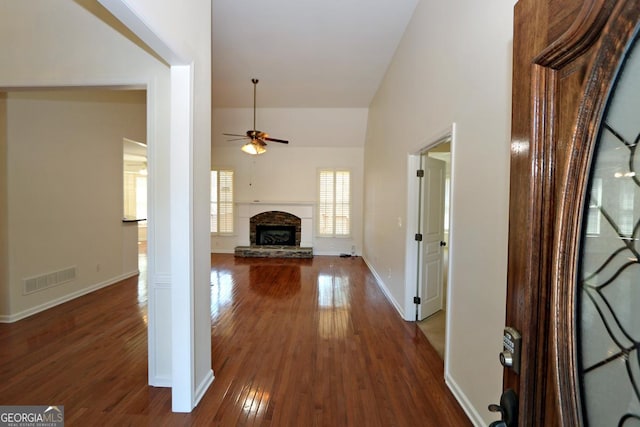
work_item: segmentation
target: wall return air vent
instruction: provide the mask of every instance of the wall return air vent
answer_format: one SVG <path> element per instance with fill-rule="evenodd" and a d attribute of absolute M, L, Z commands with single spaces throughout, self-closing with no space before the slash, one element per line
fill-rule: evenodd
<path fill-rule="evenodd" d="M 24 289 L 23 294 L 25 295 L 33 293 L 74 280 L 76 277 L 76 266 L 30 278 L 23 279 L 24 285 Z"/>

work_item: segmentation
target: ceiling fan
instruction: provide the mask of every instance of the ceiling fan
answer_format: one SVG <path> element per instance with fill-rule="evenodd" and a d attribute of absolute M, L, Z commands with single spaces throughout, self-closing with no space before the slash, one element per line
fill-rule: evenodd
<path fill-rule="evenodd" d="M 247 143 L 242 146 L 242 151 L 243 151 L 249 154 L 256 155 L 266 152 L 266 141 L 288 144 L 287 140 L 272 138 L 266 133 L 256 129 L 256 87 L 259 80 L 254 78 L 251 80 L 254 85 L 253 123 L 253 129 L 247 131 L 245 135 L 225 133 L 222 135 L 241 137 L 230 141 L 250 139 Z"/>

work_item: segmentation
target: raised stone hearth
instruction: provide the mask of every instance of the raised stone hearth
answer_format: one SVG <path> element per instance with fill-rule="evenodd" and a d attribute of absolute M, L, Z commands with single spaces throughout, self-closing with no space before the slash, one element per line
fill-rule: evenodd
<path fill-rule="evenodd" d="M 311 247 L 289 246 L 273 246 L 264 245 L 260 246 L 239 246 L 235 248 L 235 256 L 240 257 L 257 257 L 280 258 L 313 258 L 313 250 Z"/>

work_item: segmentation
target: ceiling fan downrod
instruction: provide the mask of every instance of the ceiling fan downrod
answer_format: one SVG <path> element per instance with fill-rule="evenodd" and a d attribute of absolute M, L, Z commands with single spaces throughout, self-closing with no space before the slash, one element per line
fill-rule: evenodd
<path fill-rule="evenodd" d="M 253 128 L 254 132 L 257 130 L 256 125 L 256 94 L 257 84 L 259 80 L 255 78 L 251 78 L 253 79 L 251 80 L 254 85 L 254 89 L 253 116 Z"/>
<path fill-rule="evenodd" d="M 266 142 L 264 141 L 278 142 L 276 143 L 288 144 L 290 141 L 270 137 L 267 133 L 256 130 L 257 92 L 257 84 L 259 80 L 255 78 L 250 79 L 254 85 L 254 94 L 253 117 L 253 129 L 246 131 L 245 135 L 227 133 L 223 133 L 223 135 L 235 137 L 240 137 L 236 139 L 249 139 L 249 142 L 242 146 L 242 150 L 250 154 L 261 154 L 265 152 Z"/>

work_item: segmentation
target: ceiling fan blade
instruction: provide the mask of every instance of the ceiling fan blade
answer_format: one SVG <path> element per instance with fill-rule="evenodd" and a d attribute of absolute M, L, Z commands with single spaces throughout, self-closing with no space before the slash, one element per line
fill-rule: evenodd
<path fill-rule="evenodd" d="M 263 138 L 268 141 L 276 142 L 280 143 L 287 144 L 290 142 L 286 140 L 285 140 L 268 137 Z"/>
<path fill-rule="evenodd" d="M 246 135 L 236 134 L 227 133 L 223 133 L 223 135 L 228 136 L 233 136 L 242 137 L 246 138 L 247 137 Z"/>

